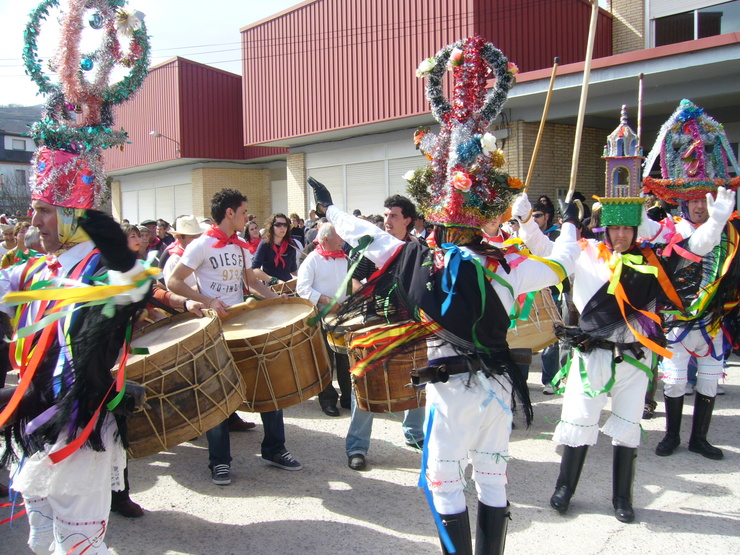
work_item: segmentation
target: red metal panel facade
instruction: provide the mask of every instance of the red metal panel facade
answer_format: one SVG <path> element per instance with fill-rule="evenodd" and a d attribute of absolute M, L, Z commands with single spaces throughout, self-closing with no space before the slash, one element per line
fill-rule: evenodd
<path fill-rule="evenodd" d="M 242 143 L 243 123 L 240 76 L 182 58 L 175 59 L 151 70 L 141 89 L 132 100 L 118 107 L 116 123 L 128 131 L 131 143 L 125 150 L 106 153 L 106 163 L 109 171 L 113 171 L 181 158 L 220 160 L 241 160 L 284 153 L 288 150 L 265 147 L 244 147 Z M 150 131 L 156 131 L 171 139 L 152 137 Z"/>
<path fill-rule="evenodd" d="M 115 109 L 115 128 L 123 127 L 128 133 L 131 144 L 126 145 L 124 151 L 113 149 L 105 151 L 106 170 L 111 171 L 140 166 L 177 158 L 176 144 L 163 138 L 150 137 L 150 131 L 154 130 L 179 142 L 178 116 L 179 92 L 177 77 L 177 59 L 170 62 L 151 70 L 143 85 L 133 98 Z"/>
<path fill-rule="evenodd" d="M 475 31 L 493 42 L 524 72 L 552 66 L 554 57 L 559 56 L 561 65 L 584 60 L 592 10 L 591 3 L 585 0 L 475 0 Z M 612 54 L 612 15 L 600 9 L 593 58 L 607 57 Z"/>
<path fill-rule="evenodd" d="M 583 60 L 592 4 L 583 0 L 321 0 L 300 5 L 296 9 L 242 30 L 243 68 L 244 144 L 256 144 L 422 114 L 429 111 L 423 92 L 423 83 L 413 75 L 419 62 L 451 42 L 478 33 L 492 41 L 524 71 L 551 66 L 554 55 L 559 55 L 563 63 Z M 611 55 L 611 18 L 601 11 L 594 57 Z"/>

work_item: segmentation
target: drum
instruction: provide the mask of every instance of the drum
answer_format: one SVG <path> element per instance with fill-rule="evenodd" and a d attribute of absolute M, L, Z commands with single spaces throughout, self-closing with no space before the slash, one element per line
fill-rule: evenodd
<path fill-rule="evenodd" d="M 286 295 L 289 297 L 297 297 L 296 287 L 297 283 L 297 277 L 286 282 L 269 286 L 278 296 Z"/>
<path fill-rule="evenodd" d="M 426 342 L 422 341 L 417 343 L 410 352 L 396 354 L 360 378 L 353 377 L 357 405 L 362 409 L 373 413 L 396 412 L 425 406 L 425 390 L 417 391 L 411 384 L 410 371 L 427 365 L 427 353 Z M 364 348 L 350 348 L 349 353 L 352 364 L 366 356 L 370 352 Z M 383 326 L 373 326 L 347 333 L 346 340 L 349 346 L 355 336 L 377 329 Z"/>
<path fill-rule="evenodd" d="M 263 300 L 252 305 L 244 303 L 230 308 L 229 315 L 224 322 L 224 337 L 244 381 L 246 392 L 246 410 L 260 412 L 279 410 L 302 402 L 319 393 L 331 381 L 331 368 L 327 351 L 318 326 L 308 326 L 307 319 L 317 312 L 312 302 L 301 298 Z"/>
<path fill-rule="evenodd" d="M 517 320 L 517 326 L 508 330 L 507 339 L 510 349 L 521 348 L 529 348 L 534 352 L 539 351 L 557 342 L 553 324 L 562 322 L 549 288 L 544 288 L 538 292 L 534 298 L 529 317 L 526 321 Z"/>
<path fill-rule="evenodd" d="M 206 317 L 196 318 L 189 314 L 176 315 L 149 326 L 134 335 L 131 348 L 147 348 L 150 354 L 129 356 L 126 368 L 126 378 L 146 387 L 146 403 L 150 406 L 128 418 L 129 457 L 135 458 L 151 455 L 197 437 L 219 424 L 242 405 L 245 395 L 244 384 L 223 337 L 221 322 L 214 311 L 205 311 Z"/>
<path fill-rule="evenodd" d="M 328 346 L 333 351 L 339 354 L 348 354 L 348 349 L 346 335 L 348 332 L 360 329 L 368 325 L 364 320 L 364 316 L 359 316 L 349 320 L 340 326 L 335 325 L 336 316 L 330 313 L 325 316 L 322 321 L 322 325 L 326 332 Z"/>

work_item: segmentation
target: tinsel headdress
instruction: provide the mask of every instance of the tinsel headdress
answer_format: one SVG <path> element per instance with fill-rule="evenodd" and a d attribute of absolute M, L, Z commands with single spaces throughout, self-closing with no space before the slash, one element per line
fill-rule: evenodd
<path fill-rule="evenodd" d="M 45 74 L 38 53 L 37 41 L 41 26 L 51 10 L 59 7 L 60 0 L 44 0 L 32 12 L 24 34 L 25 45 L 23 55 L 26 71 L 47 99 L 42 119 L 32 126 L 30 133 L 39 145 L 32 162 L 35 171 L 31 181 L 32 198 L 67 208 L 98 208 L 107 195 L 106 176 L 102 162 L 102 150 L 118 146 L 122 148 L 128 136 L 123 129 L 113 130 L 113 106 L 127 100 L 143 83 L 149 63 L 149 44 L 142 13 L 124 10 L 125 0 L 68 0 L 60 17 L 60 41 L 57 53 L 48 63 L 47 69 L 57 74 L 59 82 L 55 83 Z M 103 35 L 98 48 L 88 52 L 80 52 L 81 37 L 86 27 Z M 118 67 L 128 68 L 125 78 L 109 86 L 112 71 Z"/>
<path fill-rule="evenodd" d="M 740 175 L 740 169 L 730 146 L 722 125 L 706 114 L 689 100 L 683 99 L 673 115 L 662 125 L 655 144 L 646 161 L 644 175 L 644 191 L 653 194 L 673 204 L 703 197 L 709 192 L 714 194 L 719 186 L 727 187 L 736 190 L 740 184 L 740 177 L 729 177 L 729 166 L 731 165 L 736 175 Z M 661 179 L 650 178 L 649 174 L 658 156 L 660 157 Z"/>
<path fill-rule="evenodd" d="M 514 86 L 517 69 L 499 50 L 478 35 L 446 46 L 433 57 L 423 61 L 417 71 L 417 77 L 427 77 L 426 95 L 434 117 L 441 125 L 439 135 L 435 136 L 426 128 L 420 128 L 415 135 L 415 143 L 432 163 L 404 176 L 409 182 L 408 191 L 415 200 L 420 211 L 428 221 L 439 225 L 478 228 L 505 211 L 523 186 L 520 180 L 511 177 L 500 168 L 504 165 L 503 152 L 496 148 L 495 136 L 487 132 L 488 125 L 499 115 L 510 89 Z M 452 101 L 445 98 L 442 84 L 447 70 L 451 70 L 453 75 Z M 490 78 L 495 79 L 493 88 L 487 92 L 486 85 Z"/>

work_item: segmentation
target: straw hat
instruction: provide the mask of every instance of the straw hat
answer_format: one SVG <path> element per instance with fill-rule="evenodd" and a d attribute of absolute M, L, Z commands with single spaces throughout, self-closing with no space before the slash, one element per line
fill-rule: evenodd
<path fill-rule="evenodd" d="M 200 224 L 195 216 L 189 215 L 178 217 L 175 223 L 174 232 L 175 234 L 184 235 L 200 235 L 208 229 L 208 226 L 204 224 Z"/>

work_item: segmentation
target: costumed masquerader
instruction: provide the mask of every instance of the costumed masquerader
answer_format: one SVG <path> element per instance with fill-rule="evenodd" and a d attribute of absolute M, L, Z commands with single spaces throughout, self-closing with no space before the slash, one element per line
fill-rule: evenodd
<path fill-rule="evenodd" d="M 423 451 L 420 484 L 424 487 L 437 524 L 444 553 L 472 554 L 470 528 L 464 493 L 464 470 L 471 459 L 479 498 L 475 553 L 503 553 L 509 512 L 505 486 L 512 413 L 517 397 L 528 424 L 533 414 L 525 382 L 512 358 L 505 337 L 517 295 L 559 283 L 571 270 L 578 251 L 573 223 L 566 223 L 550 260 L 527 256 L 515 249 L 507 252 L 482 242 L 481 226 L 506 210 L 523 184 L 502 171 L 503 155 L 485 129 L 500 111 L 514 80 L 515 67 L 491 44 L 476 36 L 445 47 L 421 65 L 418 75 L 428 76 L 427 97 L 442 128 L 437 138 L 422 130 L 415 138 L 432 163 L 410 177 L 410 191 L 427 221 L 433 223 L 434 249 L 416 242 L 403 242 L 371 224 L 333 207 L 330 193 L 317 181 L 309 179 L 317 202 L 339 234 L 351 245 L 366 244 L 365 255 L 381 268 L 366 285 L 347 300 L 339 311 L 339 322 L 373 310 L 388 320 L 388 326 L 357 336 L 352 347 L 373 345 L 370 355 L 357 363 L 352 371 L 358 376 L 417 341 L 427 340 L 429 367 L 417 370 L 415 381 L 426 384 L 427 431 Z M 442 81 L 449 65 L 453 75 L 454 91 L 451 103 L 442 96 Z M 494 88 L 487 94 L 486 85 L 489 78 L 495 78 Z M 566 210 L 565 219 L 571 220 L 574 206 Z"/>
<path fill-rule="evenodd" d="M 727 221 L 735 207 L 733 192 L 740 184 L 740 177 L 730 177 L 729 165 L 740 176 L 740 169 L 721 125 L 685 98 L 660 131 L 654 147 L 646 160 L 645 175 L 649 174 L 656 159 L 660 157 L 661 179 L 645 177 L 644 190 L 662 199 L 681 206 L 682 218 L 668 218 L 657 224 L 644 215 L 639 234 L 648 241 L 669 244 L 666 250 L 673 249 L 683 256 L 676 257 L 669 271 L 688 314 L 679 314 L 669 311 L 665 313 L 667 337 L 673 358 L 662 362 L 666 416 L 666 434 L 656 448 L 656 455 L 670 456 L 680 444 L 680 432 L 688 365 L 692 356 L 697 357 L 698 368 L 693 423 L 688 449 L 711 459 L 723 459 L 723 452 L 706 441 L 716 396 L 718 380 L 724 375 L 724 355 L 722 319 L 737 308 L 740 297 L 740 218 Z M 689 237 L 703 249 L 695 252 L 701 259 L 672 246 Z"/>
<path fill-rule="evenodd" d="M 29 73 L 49 97 L 44 116 L 30 131 L 40 145 L 33 159 L 35 173 L 31 184 L 32 224 L 39 228 L 45 256 L 33 256 L 0 274 L 0 287 L 6 306 L 18 305 L 14 322 L 17 332 L 11 347 L 12 364 L 19 370 L 19 386 L 0 391 L 0 428 L 5 428 L 6 460 L 23 455 L 11 472 L 13 490 L 22 493 L 30 525 L 29 545 L 34 552 L 109 554 L 104 540 L 111 503 L 111 489 L 122 490 L 125 461 L 125 414 L 143 402 L 143 388 L 125 384 L 124 360 L 115 380 L 111 373 L 130 332 L 134 315 L 143 305 L 157 271 L 145 267 L 127 247 L 127 239 L 117 222 L 97 209 L 105 195 L 105 175 L 102 165 L 102 149 L 125 143 L 125 131 L 111 131 L 111 107 L 129 96 L 143 81 L 148 63 L 148 41 L 143 23 L 120 8 L 120 1 L 70 0 L 61 18 L 61 46 L 52 63 L 62 83 L 55 86 L 41 71 L 41 63 L 36 56 L 36 41 L 41 23 L 58 2 L 46 0 L 33 12 L 26 30 L 25 62 Z M 100 50 L 81 55 L 79 43 L 86 16 L 92 29 L 105 33 Z M 112 68 L 120 64 L 133 68 L 126 79 L 109 88 L 106 83 Z M 131 30 L 130 51 L 125 57 L 118 41 L 117 31 Z M 101 66 L 93 83 L 88 83 L 82 74 L 96 64 Z M 77 121 L 70 109 L 81 114 Z"/>
<path fill-rule="evenodd" d="M 635 197 L 601 197 L 601 224 L 605 229 L 605 241 L 581 240 L 582 252 L 577 262 L 573 283 L 573 301 L 580 314 L 579 326 L 564 328 L 565 338 L 572 348 L 571 358 L 553 381 L 568 377 L 561 416 L 553 437 L 564 449 L 555 491 L 550 500 L 551 506 L 561 513 L 566 513 L 576 489 L 589 447 L 597 442 L 600 415 L 607 402 L 607 394 L 612 396 L 612 411 L 601 431 L 613 439 L 613 479 L 612 502 L 616 518 L 622 522 L 633 522 L 632 492 L 645 393 L 657 367 L 657 355 L 671 357 L 664 347 L 660 313 L 671 303 L 676 310 L 683 307 L 664 267 L 666 263 L 648 246 L 639 246 L 637 228 L 640 223 L 644 199 Z M 546 256 L 553 245 L 535 224 L 528 221 L 521 224 L 520 236 L 534 253 Z M 526 198 L 519 198 L 512 209 L 515 216 L 523 221 L 531 209 Z M 700 247 L 688 240 L 688 249 L 701 253 Z"/>

